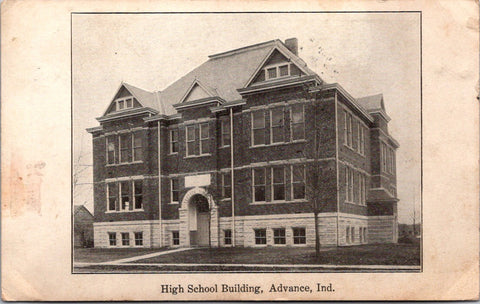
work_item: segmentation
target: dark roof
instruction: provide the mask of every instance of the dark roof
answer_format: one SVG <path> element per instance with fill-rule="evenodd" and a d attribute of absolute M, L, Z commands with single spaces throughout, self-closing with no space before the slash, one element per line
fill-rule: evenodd
<path fill-rule="evenodd" d="M 383 94 L 375 94 L 377 95 L 372 95 L 364 97 L 358 98 L 356 99 L 357 101 L 360 105 L 361 106 L 368 111 L 377 110 L 381 110 L 385 111 L 385 109 L 383 99 Z"/>
<path fill-rule="evenodd" d="M 302 69 L 306 71 L 307 75 L 316 74 L 308 68 L 303 60 L 286 48 L 286 46 L 279 40 L 273 40 L 265 42 L 209 56 L 208 60 L 170 85 L 162 91 L 154 92 L 149 92 L 135 87 L 126 83 L 123 84 L 143 106 L 159 110 L 159 114 L 171 115 L 177 113 L 173 105 L 179 103 L 191 87 L 195 81 L 201 83 L 204 87 L 208 88 L 209 93 L 219 97 L 227 101 L 234 101 L 242 98 L 237 89 L 244 87 L 274 48 L 277 48 Z"/>
<path fill-rule="evenodd" d="M 87 208 L 83 205 L 74 205 L 74 215 L 78 213 L 79 211 L 83 209 L 85 211 L 91 216 L 93 217 L 93 216 Z"/>

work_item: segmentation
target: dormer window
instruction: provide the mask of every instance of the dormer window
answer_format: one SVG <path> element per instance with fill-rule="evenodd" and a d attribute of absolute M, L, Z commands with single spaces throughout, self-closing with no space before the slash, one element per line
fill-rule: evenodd
<path fill-rule="evenodd" d="M 123 97 L 125 98 L 120 98 L 115 100 L 116 106 L 116 111 L 118 111 L 126 109 L 133 108 L 133 97 Z"/>
<path fill-rule="evenodd" d="M 265 70 L 266 80 L 272 79 L 289 76 L 290 74 L 290 65 L 288 64 L 278 64 L 280 65 L 266 67 Z"/>

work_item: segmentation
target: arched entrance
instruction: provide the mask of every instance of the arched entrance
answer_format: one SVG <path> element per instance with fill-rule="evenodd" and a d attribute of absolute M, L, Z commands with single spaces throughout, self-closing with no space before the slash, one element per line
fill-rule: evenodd
<path fill-rule="evenodd" d="M 188 204 L 188 209 L 189 221 L 188 221 L 190 237 L 190 246 L 210 246 L 210 210 L 207 198 L 200 194 L 195 194 L 190 200 Z"/>
<path fill-rule="evenodd" d="M 183 199 L 179 209 L 180 229 L 180 247 L 201 246 L 207 246 L 218 247 L 218 218 L 217 207 L 212 197 L 204 188 L 196 187 L 187 192 Z"/>

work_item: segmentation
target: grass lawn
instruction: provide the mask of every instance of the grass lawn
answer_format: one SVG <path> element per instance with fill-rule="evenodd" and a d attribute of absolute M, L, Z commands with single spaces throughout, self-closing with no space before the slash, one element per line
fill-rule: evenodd
<path fill-rule="evenodd" d="M 166 249 L 152 248 L 90 248 L 74 248 L 74 262 L 86 262 L 97 263 L 110 261 L 142 255 L 165 250 Z"/>
<path fill-rule="evenodd" d="M 323 248 L 319 259 L 315 258 L 315 249 L 308 247 L 275 247 L 253 248 L 209 248 L 195 249 L 136 261 L 133 263 L 184 263 L 255 264 L 319 264 L 342 265 L 420 265 L 420 249 L 418 244 L 377 244 L 359 246 L 332 248 Z"/>

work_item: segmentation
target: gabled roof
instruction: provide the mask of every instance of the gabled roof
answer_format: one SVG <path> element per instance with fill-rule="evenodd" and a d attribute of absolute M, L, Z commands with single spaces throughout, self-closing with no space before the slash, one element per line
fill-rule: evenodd
<path fill-rule="evenodd" d="M 160 99 L 165 106 L 165 114 L 169 115 L 176 112 L 172 105 L 181 102 L 185 97 L 188 90 L 196 80 L 206 87 L 215 92 L 215 95 L 227 101 L 234 101 L 242 98 L 237 89 L 245 87 L 248 83 L 255 75 L 272 53 L 276 49 L 305 71 L 307 75 L 315 73 L 306 67 L 306 64 L 296 55 L 291 52 L 291 51 L 278 39 L 209 56 L 209 60 L 199 66 L 178 80 L 173 83 L 160 93 Z"/>
<path fill-rule="evenodd" d="M 74 205 L 74 215 L 76 215 L 79 211 L 83 210 L 85 212 L 89 215 L 93 217 L 93 216 L 87 208 L 83 205 Z"/>
<path fill-rule="evenodd" d="M 357 98 L 357 102 L 364 108 L 369 112 L 375 110 L 381 110 L 385 111 L 385 108 L 383 98 L 383 94 L 375 94 L 377 95 L 372 95 L 360 98 Z"/>
<path fill-rule="evenodd" d="M 124 88 L 144 107 L 146 107 L 158 110 L 160 107 L 157 96 L 157 92 L 150 92 L 134 86 L 124 82 L 122 82 L 120 86 L 117 90 L 109 105 L 105 111 L 104 116 L 106 115 L 112 103 L 115 99 L 119 92 Z"/>

